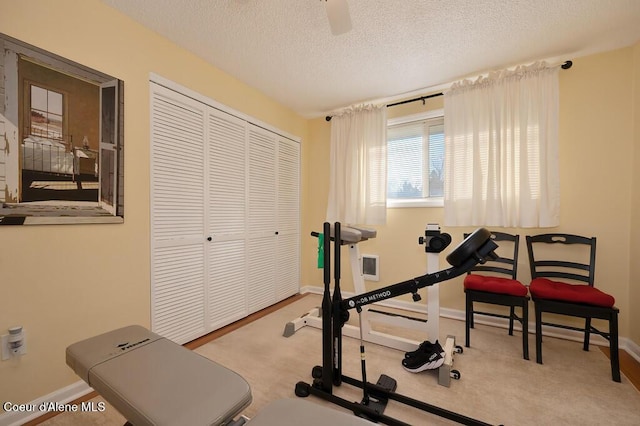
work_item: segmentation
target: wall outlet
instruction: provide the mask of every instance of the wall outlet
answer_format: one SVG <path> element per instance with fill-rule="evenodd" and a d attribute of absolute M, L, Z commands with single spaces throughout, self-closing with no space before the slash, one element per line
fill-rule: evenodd
<path fill-rule="evenodd" d="M 23 330 L 23 344 L 16 352 L 12 354 L 9 343 L 9 334 L 2 335 L 0 338 L 1 352 L 1 357 L 2 361 L 8 360 L 15 356 L 19 356 L 23 355 L 27 353 L 26 349 L 26 336 Z"/>

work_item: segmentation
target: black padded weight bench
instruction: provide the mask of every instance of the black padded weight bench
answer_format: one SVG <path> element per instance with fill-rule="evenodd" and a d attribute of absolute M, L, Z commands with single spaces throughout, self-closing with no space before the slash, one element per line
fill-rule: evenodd
<path fill-rule="evenodd" d="M 79 376 L 127 419 L 127 425 L 143 426 L 148 425 L 229 425 L 238 426 L 246 423 L 251 426 L 348 425 L 359 426 L 371 423 L 355 416 L 299 399 L 281 399 L 268 404 L 249 421 L 240 414 L 252 401 L 250 386 L 240 375 L 225 367 L 140 326 L 128 326 L 77 342 L 69 346 L 66 351 L 66 362 Z"/>

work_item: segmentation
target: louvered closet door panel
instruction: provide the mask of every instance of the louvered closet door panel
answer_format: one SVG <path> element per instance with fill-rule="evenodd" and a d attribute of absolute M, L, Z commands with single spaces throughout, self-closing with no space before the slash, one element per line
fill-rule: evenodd
<path fill-rule="evenodd" d="M 299 158 L 300 144 L 287 139 L 280 138 L 278 142 L 278 159 L 277 163 L 278 177 L 277 192 L 278 222 L 277 258 L 276 287 L 276 298 L 280 300 L 295 294 L 299 291 L 299 265 L 300 261 L 299 230 L 300 217 L 299 196 Z"/>
<path fill-rule="evenodd" d="M 246 150 L 247 135 L 245 122 L 230 115 L 216 110 L 211 110 L 209 116 L 209 227 L 211 239 L 209 257 L 209 277 L 208 281 L 209 295 L 209 324 L 212 329 L 216 329 L 242 318 L 248 314 L 247 295 L 246 208 L 246 183 L 247 179 Z"/>
<path fill-rule="evenodd" d="M 254 312 L 276 302 L 275 264 L 276 254 L 275 248 L 277 227 L 276 178 L 277 171 L 275 165 L 277 142 L 276 135 L 253 125 L 249 125 L 249 151 L 248 232 L 249 266 L 248 297 L 249 311 Z"/>
<path fill-rule="evenodd" d="M 205 190 L 204 127 L 204 109 L 197 102 L 151 83 L 152 95 L 151 104 L 151 232 L 152 330 L 179 343 L 184 343 L 205 333 L 204 311 L 205 285 L 205 207 L 203 203 Z"/>

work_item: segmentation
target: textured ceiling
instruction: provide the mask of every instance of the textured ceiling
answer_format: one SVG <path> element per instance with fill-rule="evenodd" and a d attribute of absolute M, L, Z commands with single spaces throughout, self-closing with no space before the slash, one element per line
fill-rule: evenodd
<path fill-rule="evenodd" d="M 353 30 L 337 36 L 332 35 L 323 0 L 101 0 L 135 20 L 306 117 L 316 117 L 347 106 L 368 101 L 398 99 L 404 94 L 414 95 L 425 89 L 489 71 L 544 59 L 563 60 L 631 45 L 640 40 L 640 0 L 348 0 Z"/>

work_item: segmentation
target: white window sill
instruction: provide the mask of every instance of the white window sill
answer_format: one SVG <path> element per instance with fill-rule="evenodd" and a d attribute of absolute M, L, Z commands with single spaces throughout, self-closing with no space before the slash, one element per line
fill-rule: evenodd
<path fill-rule="evenodd" d="M 387 208 L 420 208 L 424 207 L 433 208 L 444 207 L 444 202 L 443 198 L 430 198 L 428 199 L 409 199 L 405 200 L 397 199 L 387 199 Z"/>

